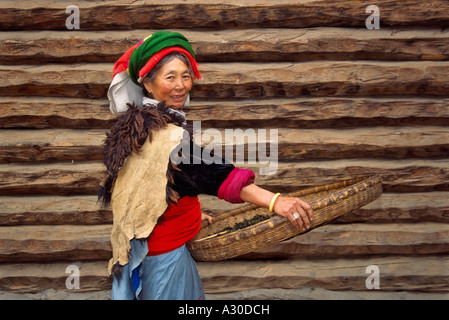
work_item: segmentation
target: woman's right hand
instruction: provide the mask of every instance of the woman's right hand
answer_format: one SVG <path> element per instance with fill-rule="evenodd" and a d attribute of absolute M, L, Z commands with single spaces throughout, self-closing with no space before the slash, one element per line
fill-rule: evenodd
<path fill-rule="evenodd" d="M 279 215 L 287 218 L 292 224 L 294 226 L 301 229 L 303 232 L 309 229 L 311 225 L 311 221 L 313 220 L 313 211 L 308 203 L 296 197 L 283 196 L 279 196 L 275 201 L 273 208 L 274 212 Z"/>

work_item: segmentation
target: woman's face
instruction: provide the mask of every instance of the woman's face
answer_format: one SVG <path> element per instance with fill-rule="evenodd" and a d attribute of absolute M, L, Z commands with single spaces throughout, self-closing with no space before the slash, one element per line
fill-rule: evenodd
<path fill-rule="evenodd" d="M 178 58 L 174 58 L 173 60 L 165 64 L 157 71 L 155 79 L 151 82 L 145 82 L 144 85 L 146 90 L 158 101 L 166 101 L 167 106 L 171 106 L 177 109 L 182 108 L 192 86 L 193 81 L 188 69 L 187 65 Z"/>

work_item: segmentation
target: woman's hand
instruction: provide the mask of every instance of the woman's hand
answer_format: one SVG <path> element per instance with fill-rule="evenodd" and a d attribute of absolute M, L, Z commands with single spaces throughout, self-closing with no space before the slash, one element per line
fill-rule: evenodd
<path fill-rule="evenodd" d="M 287 218 L 291 222 L 293 226 L 300 228 L 304 231 L 310 228 L 310 223 L 313 218 L 313 212 L 309 204 L 297 197 L 282 196 L 278 196 L 274 203 L 273 211 L 279 215 Z M 274 193 L 259 187 L 254 184 L 250 184 L 241 189 L 240 198 L 244 201 L 252 203 L 262 207 L 269 208 L 275 194 Z"/>
<path fill-rule="evenodd" d="M 203 213 L 202 213 L 201 217 L 201 221 L 203 221 L 207 220 L 209 225 L 211 225 L 213 223 L 213 219 L 210 215 Z"/>
<path fill-rule="evenodd" d="M 309 204 L 299 198 L 293 197 L 283 196 L 279 196 L 275 201 L 273 208 L 273 211 L 279 215 L 286 217 L 291 222 L 293 226 L 300 228 L 303 232 L 310 228 L 313 217 L 313 212 Z"/>

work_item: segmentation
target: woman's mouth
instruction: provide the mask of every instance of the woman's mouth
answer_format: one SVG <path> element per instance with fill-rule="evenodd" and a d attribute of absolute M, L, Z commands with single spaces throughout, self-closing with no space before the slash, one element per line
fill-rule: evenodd
<path fill-rule="evenodd" d="M 186 95 L 184 94 L 182 95 L 172 95 L 171 94 L 170 99 L 176 102 L 182 102 L 185 98 Z"/>

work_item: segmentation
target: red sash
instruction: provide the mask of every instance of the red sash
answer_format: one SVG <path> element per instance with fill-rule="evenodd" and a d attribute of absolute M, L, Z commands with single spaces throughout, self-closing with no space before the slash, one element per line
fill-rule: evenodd
<path fill-rule="evenodd" d="M 151 256 L 163 254 L 171 251 L 180 247 L 196 236 L 200 229 L 201 225 L 201 209 L 198 197 L 191 197 L 185 196 L 178 200 L 178 203 L 170 205 L 166 210 L 160 223 L 156 225 L 152 233 L 148 239 L 148 247 L 149 251 L 147 255 Z"/>

